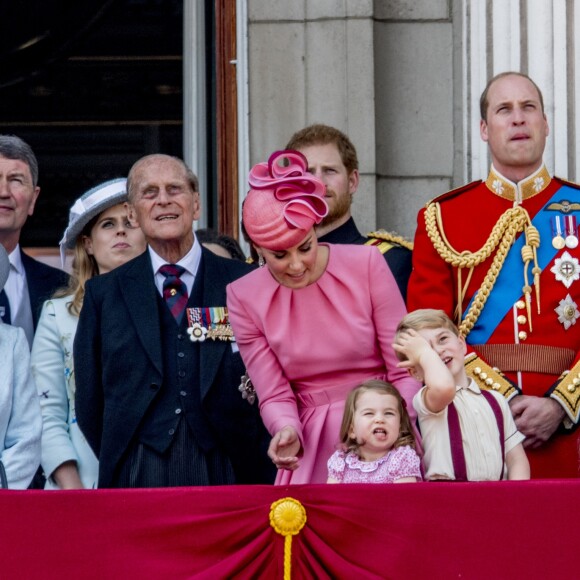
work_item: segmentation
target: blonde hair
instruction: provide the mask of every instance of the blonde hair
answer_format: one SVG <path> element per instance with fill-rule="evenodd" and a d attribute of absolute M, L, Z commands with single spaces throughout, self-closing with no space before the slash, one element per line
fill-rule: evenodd
<path fill-rule="evenodd" d="M 99 216 L 96 216 L 84 227 L 82 232 L 77 236 L 73 253 L 72 268 L 68 286 L 60 289 L 55 292 L 54 297 L 58 298 L 69 296 L 71 297 L 71 301 L 67 303 L 67 309 L 73 315 L 78 317 L 83 303 L 86 282 L 90 279 L 99 274 L 98 266 L 95 258 L 86 251 L 83 239 L 84 236 L 89 236 L 92 228 Z"/>
<path fill-rule="evenodd" d="M 423 329 L 436 329 L 443 328 L 449 330 L 456 336 L 460 336 L 459 330 L 455 324 L 443 310 L 431 309 L 418 309 L 406 315 L 400 322 L 397 327 L 395 335 L 395 342 L 400 334 L 406 331 L 411 330 L 419 331 Z M 396 351 L 397 358 L 402 361 L 407 360 L 405 355 Z"/>
<path fill-rule="evenodd" d="M 350 436 L 350 432 L 353 425 L 357 402 L 361 395 L 366 392 L 371 391 L 385 395 L 392 395 L 397 400 L 400 419 L 400 428 L 399 435 L 393 447 L 409 446 L 416 450 L 416 444 L 415 433 L 406 407 L 406 403 L 397 389 L 390 383 L 385 381 L 373 379 L 364 382 L 353 389 L 349 394 L 345 403 L 343 418 L 340 431 L 340 438 L 344 451 L 357 453 L 362 444 Z"/>

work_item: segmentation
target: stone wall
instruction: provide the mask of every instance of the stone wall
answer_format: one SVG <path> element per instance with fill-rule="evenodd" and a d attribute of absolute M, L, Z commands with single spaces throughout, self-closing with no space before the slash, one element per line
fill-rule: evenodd
<path fill-rule="evenodd" d="M 353 214 L 361 231 L 382 227 L 413 237 L 417 210 L 430 198 L 449 189 L 453 185 L 458 133 L 454 117 L 457 87 L 454 81 L 454 20 L 451 0 L 248 0 L 248 24 L 250 160 L 252 164 L 266 159 L 271 152 L 283 146 L 294 131 L 314 122 L 327 123 L 345 131 L 353 141 L 359 153 L 361 184 L 354 200 Z"/>
<path fill-rule="evenodd" d="M 266 159 L 270 152 L 283 146 L 295 131 L 309 124 L 319 122 L 335 126 L 348 134 L 357 148 L 360 164 L 361 184 L 355 198 L 353 212 L 362 230 L 374 228 L 376 223 L 375 108 L 373 3 L 369 0 L 249 0 L 249 53 L 250 143 L 252 163 Z"/>

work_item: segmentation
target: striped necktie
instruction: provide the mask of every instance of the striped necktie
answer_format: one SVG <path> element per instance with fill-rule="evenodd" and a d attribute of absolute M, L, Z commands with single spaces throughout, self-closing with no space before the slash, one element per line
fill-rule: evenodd
<path fill-rule="evenodd" d="M 179 277 L 186 271 L 183 267 L 173 264 L 167 264 L 159 268 L 159 271 L 165 278 L 163 285 L 163 296 L 171 312 L 179 325 L 187 304 L 188 298 L 187 286 Z"/>

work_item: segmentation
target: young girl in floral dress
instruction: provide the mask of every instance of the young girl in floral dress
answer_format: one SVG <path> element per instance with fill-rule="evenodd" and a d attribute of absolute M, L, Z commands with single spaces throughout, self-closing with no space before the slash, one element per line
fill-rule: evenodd
<path fill-rule="evenodd" d="M 342 449 L 335 452 L 328 461 L 328 483 L 395 483 L 414 482 L 421 481 L 420 460 L 416 450 L 415 436 L 406 408 L 406 404 L 395 387 L 387 382 L 379 380 L 369 380 L 356 387 L 349 395 L 346 401 L 340 435 Z"/>

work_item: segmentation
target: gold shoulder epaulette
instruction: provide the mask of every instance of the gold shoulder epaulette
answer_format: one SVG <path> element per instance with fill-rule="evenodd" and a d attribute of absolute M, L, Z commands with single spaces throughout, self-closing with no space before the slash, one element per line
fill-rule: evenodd
<path fill-rule="evenodd" d="M 465 369 L 468 376 L 474 379 L 477 384 L 481 389 L 494 390 L 504 396 L 508 401 L 514 396 L 519 394 L 515 386 L 497 369 L 491 366 L 482 359 L 475 353 L 470 353 L 465 359 Z"/>
<path fill-rule="evenodd" d="M 550 397 L 556 400 L 564 409 L 568 417 L 574 426 L 578 424 L 580 413 L 580 361 L 569 371 L 565 371 L 559 378 L 554 389 L 551 392 Z M 565 420 L 565 426 L 571 426 L 566 424 Z"/>
<path fill-rule="evenodd" d="M 396 245 L 412 251 L 413 247 L 413 243 L 401 236 L 393 232 L 388 232 L 381 228 L 380 230 L 374 231 L 367 234 L 368 241 L 364 245 L 375 245 L 383 254 Z"/>
<path fill-rule="evenodd" d="M 444 201 L 452 198 L 464 192 L 474 188 L 483 182 L 480 180 L 476 180 L 460 187 L 446 192 L 427 202 L 427 206 L 432 203 Z"/>
<path fill-rule="evenodd" d="M 580 189 L 580 184 L 555 176 L 554 175 L 554 179 L 560 182 L 565 185 L 569 186 L 576 189 Z"/>

